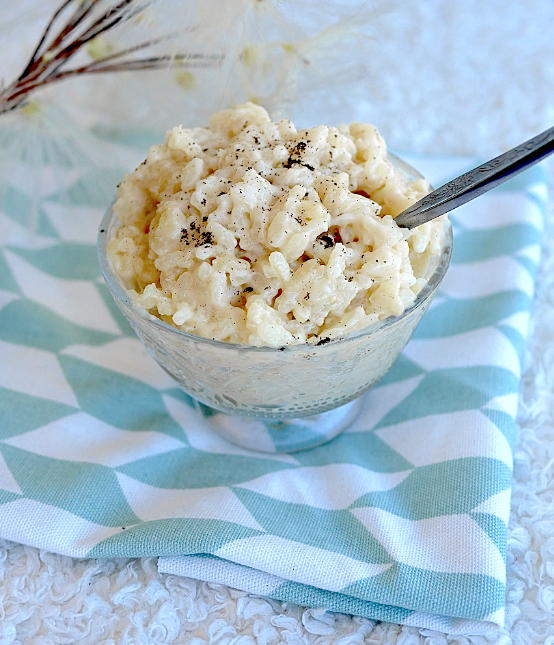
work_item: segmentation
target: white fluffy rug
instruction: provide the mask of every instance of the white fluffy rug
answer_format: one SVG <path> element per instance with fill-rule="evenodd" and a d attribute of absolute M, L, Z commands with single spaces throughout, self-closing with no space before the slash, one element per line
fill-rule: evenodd
<path fill-rule="evenodd" d="M 519 412 L 520 431 L 516 450 L 512 511 L 508 543 L 507 629 L 496 635 L 453 636 L 314 611 L 252 597 L 227 588 L 157 573 L 155 559 L 79 561 L 0 541 L 0 645 L 94 644 L 287 645 L 404 645 L 475 644 L 554 645 L 554 242 L 550 225 L 541 266 Z M 380 126 L 396 148 L 407 149 L 406 141 L 412 141 L 414 151 L 484 154 L 514 144 L 554 122 L 554 46 L 551 35 L 554 4 L 549 0 L 504 0 L 453 2 L 446 0 L 431 0 L 420 3 L 404 3 L 396 41 L 383 48 L 376 61 L 385 68 L 384 81 L 365 108 L 366 116 Z M 363 118 L 358 100 L 363 88 L 348 97 L 356 118 Z"/>

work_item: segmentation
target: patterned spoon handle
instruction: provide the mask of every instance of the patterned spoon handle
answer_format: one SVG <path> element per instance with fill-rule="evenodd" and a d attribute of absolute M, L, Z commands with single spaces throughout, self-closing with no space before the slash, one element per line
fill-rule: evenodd
<path fill-rule="evenodd" d="M 554 150 L 554 128 L 551 128 L 520 145 L 450 181 L 417 202 L 397 216 L 395 220 L 399 226 L 411 229 L 454 209 L 488 191 L 551 154 Z"/>

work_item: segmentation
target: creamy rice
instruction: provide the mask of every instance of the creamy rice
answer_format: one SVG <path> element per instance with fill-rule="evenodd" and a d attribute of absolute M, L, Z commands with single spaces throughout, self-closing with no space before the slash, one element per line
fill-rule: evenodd
<path fill-rule="evenodd" d="M 198 336 L 229 342 L 272 347 L 337 338 L 393 315 L 399 315 L 411 305 L 426 282 L 424 276 L 431 256 L 441 253 L 443 222 L 441 217 L 410 231 L 398 227 L 393 218 L 430 191 L 426 180 L 407 181 L 388 159 L 384 141 L 373 126 L 361 123 L 332 127 L 322 126 L 298 131 L 288 119 L 273 123 L 264 109 L 249 103 L 212 115 L 208 128 L 183 129 L 181 125 L 168 132 L 165 144 L 151 147 L 145 162 L 125 178 L 119 188 L 114 210 L 122 224 L 109 243 L 108 252 L 116 272 L 136 303 L 173 326 Z"/>

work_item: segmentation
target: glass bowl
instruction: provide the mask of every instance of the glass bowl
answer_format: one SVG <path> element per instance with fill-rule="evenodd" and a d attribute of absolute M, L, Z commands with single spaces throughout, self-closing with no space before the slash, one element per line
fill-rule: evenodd
<path fill-rule="evenodd" d="M 103 275 L 116 303 L 152 356 L 183 390 L 198 402 L 198 408 L 215 431 L 228 440 L 245 448 L 269 452 L 291 452 L 312 448 L 333 438 L 354 421 L 361 406 L 361 395 L 377 383 L 389 370 L 408 341 L 429 305 L 448 268 L 452 247 L 451 223 L 445 221 L 445 243 L 441 254 L 432 258 L 426 275 L 428 282 L 411 306 L 401 316 L 388 318 L 364 329 L 321 345 L 305 344 L 274 348 L 226 343 L 192 335 L 169 325 L 133 303 L 116 274 L 107 253 L 108 242 L 120 223 L 110 207 L 99 226 L 98 255 Z M 390 155 L 397 167 L 409 178 L 421 178 L 419 174 L 406 163 Z"/>

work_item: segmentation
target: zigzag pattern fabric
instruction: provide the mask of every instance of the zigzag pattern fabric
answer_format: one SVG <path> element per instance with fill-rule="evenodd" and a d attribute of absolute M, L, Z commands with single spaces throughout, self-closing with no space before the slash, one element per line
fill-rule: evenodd
<path fill-rule="evenodd" d="M 377 619 L 450 631 L 503 623 L 506 542 L 516 410 L 522 357 L 540 247 L 547 182 L 539 168 L 454 213 L 455 247 L 451 268 L 429 312 L 391 372 L 365 397 L 362 415 L 346 433 L 324 446 L 292 455 L 255 453 L 232 446 L 213 433 L 204 414 L 152 360 L 116 308 L 101 278 L 95 255 L 95 230 L 106 204 L 83 202 L 82 178 L 69 167 L 64 188 L 56 192 L 46 184 L 41 196 L 37 234 L 29 236 L 19 223 L 22 210 L 30 207 L 25 182 L 14 180 L 0 190 L 0 409 L 0 537 L 74 557 L 161 556 L 159 570 L 217 582 L 279 599 Z M 438 182 L 473 165 L 467 160 L 410 160 Z"/>

